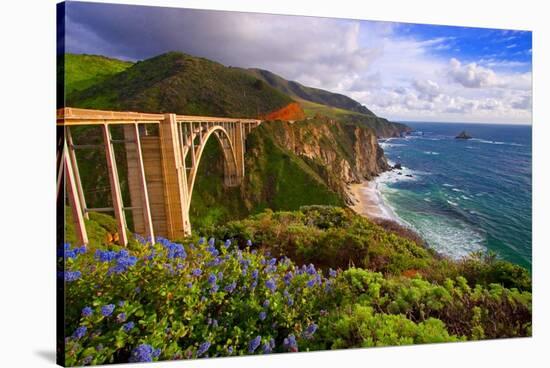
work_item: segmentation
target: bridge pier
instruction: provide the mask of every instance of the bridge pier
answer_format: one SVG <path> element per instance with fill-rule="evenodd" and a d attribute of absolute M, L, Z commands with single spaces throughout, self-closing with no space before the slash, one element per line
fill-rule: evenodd
<path fill-rule="evenodd" d="M 185 169 L 180 141 L 175 114 L 165 114 L 159 126 L 159 139 L 161 155 L 161 162 L 166 219 L 167 237 L 173 239 L 191 234 L 191 225 L 189 219 L 189 200 L 187 184 L 187 174 Z"/>

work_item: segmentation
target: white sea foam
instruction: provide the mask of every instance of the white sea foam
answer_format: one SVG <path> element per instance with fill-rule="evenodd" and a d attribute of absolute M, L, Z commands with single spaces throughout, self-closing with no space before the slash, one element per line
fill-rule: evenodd
<path fill-rule="evenodd" d="M 441 154 L 439 152 L 431 151 L 423 151 L 424 154 L 433 155 L 437 155 Z"/>
<path fill-rule="evenodd" d="M 448 187 L 453 187 L 453 185 L 452 184 L 444 183 L 443 186 Z"/>
<path fill-rule="evenodd" d="M 432 216 L 428 217 L 415 218 L 415 227 L 419 232 L 436 251 L 456 259 L 464 257 L 473 252 L 481 251 L 485 250 L 485 236 L 470 226 L 462 222 L 453 220 L 440 216 Z"/>
<path fill-rule="evenodd" d="M 513 142 L 509 142 L 493 141 L 475 138 L 472 138 L 472 141 L 474 141 L 487 144 L 502 145 L 520 146 L 524 146 L 525 145 Z"/>
<path fill-rule="evenodd" d="M 448 200 L 446 200 L 446 202 L 453 206 L 458 206 L 458 203 Z"/>

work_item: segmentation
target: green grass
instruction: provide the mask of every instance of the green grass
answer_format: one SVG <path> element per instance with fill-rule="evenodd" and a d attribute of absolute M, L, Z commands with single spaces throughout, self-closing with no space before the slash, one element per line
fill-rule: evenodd
<path fill-rule="evenodd" d="M 345 117 L 349 115 L 362 115 L 362 114 L 339 108 L 321 104 L 301 99 L 297 101 L 302 105 L 302 106 L 305 113 L 307 117 L 313 117 L 317 115 L 322 115 L 334 119 L 340 119 Z"/>
<path fill-rule="evenodd" d="M 65 54 L 65 90 L 67 95 L 70 95 L 72 92 L 84 90 L 109 78 L 125 70 L 133 65 L 133 63 L 97 55 L 75 54 Z"/>

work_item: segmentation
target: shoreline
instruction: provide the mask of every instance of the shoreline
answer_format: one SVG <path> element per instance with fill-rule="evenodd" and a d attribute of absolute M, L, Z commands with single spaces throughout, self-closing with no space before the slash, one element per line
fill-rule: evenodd
<path fill-rule="evenodd" d="M 372 220 L 390 220 L 401 224 L 402 222 L 394 212 L 385 202 L 378 186 L 378 178 L 368 181 L 366 180 L 359 183 L 351 184 L 349 186 L 349 193 L 353 203 L 350 207 L 353 211 L 360 215 L 368 218 Z"/>

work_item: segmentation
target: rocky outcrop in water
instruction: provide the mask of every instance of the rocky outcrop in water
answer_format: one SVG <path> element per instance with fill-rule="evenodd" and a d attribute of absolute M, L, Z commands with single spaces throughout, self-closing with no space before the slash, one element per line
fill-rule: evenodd
<path fill-rule="evenodd" d="M 465 130 L 463 131 L 454 138 L 456 139 L 471 139 L 472 137 L 473 136 L 469 135 Z"/>

